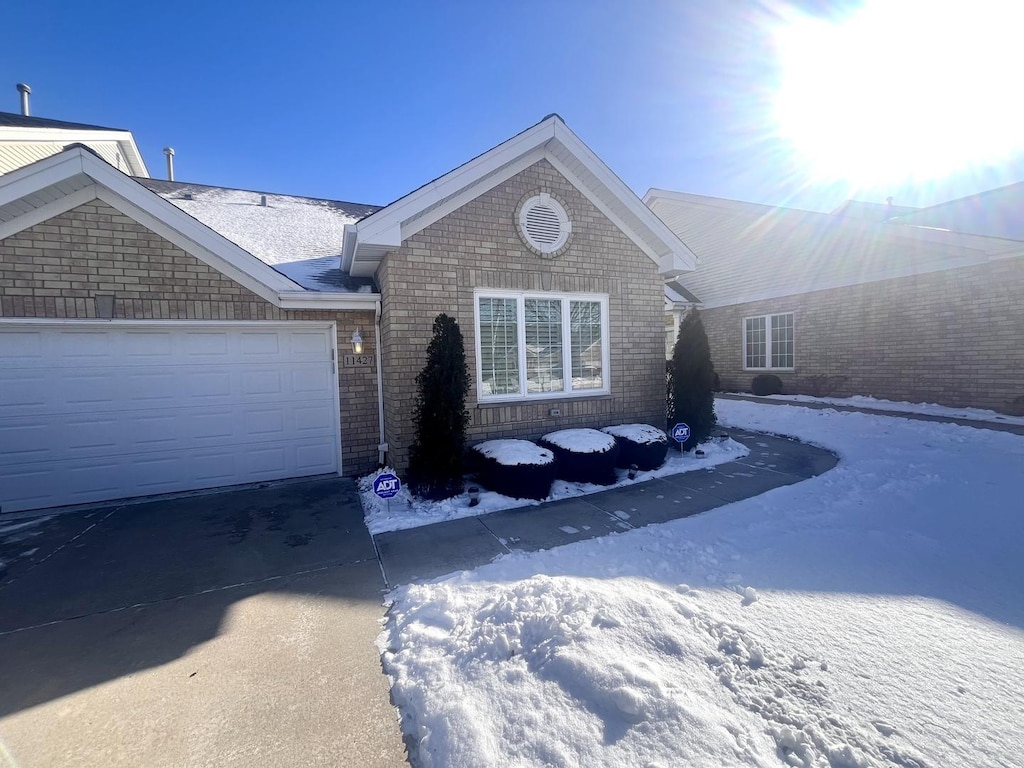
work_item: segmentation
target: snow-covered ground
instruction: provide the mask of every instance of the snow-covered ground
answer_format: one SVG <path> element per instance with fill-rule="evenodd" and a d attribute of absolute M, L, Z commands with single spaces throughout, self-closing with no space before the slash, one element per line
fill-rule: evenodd
<path fill-rule="evenodd" d="M 485 514 L 502 510 L 544 503 L 527 499 L 512 498 L 481 488 L 478 505 L 470 508 L 468 493 L 437 502 L 413 498 L 404 485 L 398 495 L 388 500 L 382 500 L 373 493 L 372 484 L 375 477 L 382 472 L 395 472 L 390 468 L 384 468 L 360 479 L 359 490 L 367 527 L 372 534 L 417 527 L 443 521 Z M 702 469 L 735 460 L 750 453 L 746 447 L 731 439 L 717 439 L 700 446 L 705 455 L 697 458 L 693 453 L 682 455 L 671 446 L 664 466 L 657 469 L 639 472 L 635 480 L 629 480 L 626 470 L 615 470 L 619 481 L 609 486 L 555 480 L 549 501 L 574 497 L 644 481 L 648 479 Z"/>
<path fill-rule="evenodd" d="M 815 766 L 1024 766 L 1024 561 L 1024 436 L 950 425 L 863 414 L 720 400 L 716 406 L 722 423 L 795 436 L 839 452 L 842 462 L 824 475 L 688 519 L 530 554 L 520 553 L 431 584 L 406 586 L 393 592 L 390 620 L 380 639 L 382 655 L 419 766 Z"/>
<path fill-rule="evenodd" d="M 932 403 L 915 403 L 877 399 L 869 396 L 853 396 L 844 398 L 832 397 L 814 397 L 806 395 L 769 395 L 764 398 L 799 403 L 813 403 L 844 406 L 927 415 L 945 418 L 956 418 L 1019 425 L 1024 425 L 1024 417 L 1013 416 L 985 409 L 948 407 Z"/>

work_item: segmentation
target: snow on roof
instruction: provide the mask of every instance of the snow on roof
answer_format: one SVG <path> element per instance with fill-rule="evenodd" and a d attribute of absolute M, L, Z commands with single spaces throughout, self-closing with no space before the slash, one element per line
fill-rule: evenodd
<path fill-rule="evenodd" d="M 667 444 L 668 440 L 664 431 L 647 424 L 626 424 L 605 427 L 600 430 L 610 435 L 622 438 L 641 445 L 663 443 Z"/>
<path fill-rule="evenodd" d="M 543 441 L 573 453 L 603 453 L 612 450 L 615 445 L 614 437 L 594 429 L 583 428 L 581 429 L 565 429 L 546 434 L 542 437 Z"/>
<path fill-rule="evenodd" d="M 545 465 L 551 463 L 554 458 L 552 452 L 529 441 L 518 439 L 497 439 L 483 442 L 474 446 L 474 450 L 502 465 L 508 466 L 523 465 Z"/>
<path fill-rule="evenodd" d="M 353 278 L 339 270 L 345 224 L 354 224 L 377 209 L 373 206 L 314 198 L 266 193 L 187 183 L 138 178 L 138 181 L 184 211 L 308 290 L 324 292 L 373 292 L 373 283 L 369 278 Z"/>

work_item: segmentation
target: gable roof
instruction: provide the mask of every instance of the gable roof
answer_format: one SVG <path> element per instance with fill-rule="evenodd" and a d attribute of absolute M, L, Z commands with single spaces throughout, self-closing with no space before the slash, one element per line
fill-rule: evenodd
<path fill-rule="evenodd" d="M 709 308 L 785 296 L 982 263 L 992 259 L 1021 255 L 1024 250 L 1017 242 L 911 227 L 901 227 L 813 212 L 651 189 L 643 200 L 675 231 L 691 245 L 699 260 L 695 271 L 681 280 Z"/>
<path fill-rule="evenodd" d="M 132 178 L 115 169 L 87 147 L 76 146 L 0 177 L 0 240 L 95 199 L 100 199 L 266 300 L 282 308 L 373 309 L 380 296 L 371 292 L 341 293 L 308 291 L 291 279 Z"/>
<path fill-rule="evenodd" d="M 8 173 L 16 169 L 61 152 L 69 145 L 79 143 L 87 145 L 113 166 L 133 175 L 148 177 L 149 173 L 141 154 L 130 131 L 125 130 L 16 114 L 0 112 L 0 174 Z"/>
<path fill-rule="evenodd" d="M 347 228 L 342 266 L 353 275 L 372 276 L 386 253 L 398 247 L 408 238 L 470 201 L 544 158 L 568 180 L 655 262 L 663 276 L 674 276 L 693 269 L 695 260 L 692 252 L 566 125 L 558 115 L 551 115 L 533 126 Z"/>
<path fill-rule="evenodd" d="M 892 223 L 938 228 L 959 232 L 1024 241 L 1024 181 L 954 199 L 893 218 Z"/>
<path fill-rule="evenodd" d="M 335 292 L 372 291 L 372 279 L 353 277 L 339 269 L 345 225 L 355 223 L 377 210 L 378 206 L 291 195 L 285 195 L 173 181 L 146 179 L 135 180 L 309 290 Z"/>

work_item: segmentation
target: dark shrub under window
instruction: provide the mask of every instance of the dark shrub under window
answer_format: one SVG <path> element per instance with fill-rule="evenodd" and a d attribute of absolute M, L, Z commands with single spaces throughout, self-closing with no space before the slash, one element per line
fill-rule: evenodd
<path fill-rule="evenodd" d="M 753 378 L 751 390 L 754 395 L 762 396 L 776 394 L 781 394 L 783 390 L 781 379 L 777 375 L 771 374 L 759 374 Z"/>

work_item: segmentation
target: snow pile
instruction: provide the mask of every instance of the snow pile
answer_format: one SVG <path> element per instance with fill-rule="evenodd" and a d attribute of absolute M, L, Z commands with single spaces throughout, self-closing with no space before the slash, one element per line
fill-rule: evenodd
<path fill-rule="evenodd" d="M 598 430 L 586 428 L 560 430 L 543 435 L 541 440 L 569 452 L 576 453 L 605 453 L 614 449 L 615 443 L 614 438 Z"/>
<path fill-rule="evenodd" d="M 554 461 L 554 456 L 551 451 L 541 447 L 536 444 L 526 440 L 514 439 L 499 439 L 482 442 L 474 446 L 474 450 L 504 466 L 527 465 L 545 465 Z"/>
<path fill-rule="evenodd" d="M 601 428 L 601 431 L 615 437 L 619 437 L 641 445 L 657 444 L 667 442 L 667 437 L 664 431 L 647 424 L 626 424 Z"/>
<path fill-rule="evenodd" d="M 705 454 L 702 458 L 690 454 L 682 455 L 671 449 L 664 464 L 659 469 L 638 472 L 636 480 L 629 480 L 626 470 L 617 471 L 618 482 L 610 486 L 556 480 L 553 485 L 551 495 L 545 502 L 532 501 L 506 496 L 481 488 L 478 506 L 470 507 L 468 492 L 439 502 L 413 498 L 405 487 L 390 501 L 381 500 L 372 491 L 372 481 L 381 472 L 396 472 L 390 468 L 383 468 L 359 480 L 359 490 L 366 524 L 371 534 L 411 528 L 440 522 L 585 495 L 654 478 L 709 468 L 746 456 L 750 452 L 745 446 L 729 438 L 702 444 Z"/>
<path fill-rule="evenodd" d="M 1003 433 L 854 413 L 717 401 L 719 417 L 728 424 L 801 437 L 841 453 L 839 467 L 818 477 L 691 518 L 535 553 L 517 553 L 433 584 L 407 586 L 393 592 L 389 623 L 379 642 L 405 728 L 412 736 L 415 765 L 773 766 L 1003 766 L 1016 764 L 1024 748 L 1019 719 L 1024 688 L 1024 576 L 1018 551 L 1024 532 L 1024 437 Z"/>
<path fill-rule="evenodd" d="M 1013 416 L 983 409 L 965 407 L 961 408 L 945 406 L 932 403 L 915 403 L 877 399 L 869 396 L 833 397 L 815 397 L 804 395 L 769 395 L 766 399 L 803 403 L 814 403 L 918 414 L 948 418 L 954 418 L 1020 425 L 1024 425 L 1024 416 Z"/>

